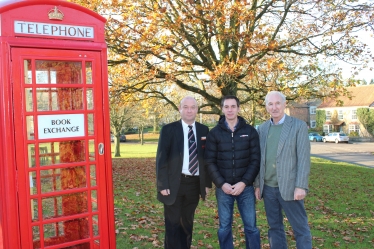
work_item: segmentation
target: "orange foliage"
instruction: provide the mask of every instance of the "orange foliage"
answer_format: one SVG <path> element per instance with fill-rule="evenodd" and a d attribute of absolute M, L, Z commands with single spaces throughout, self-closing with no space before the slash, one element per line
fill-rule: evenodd
<path fill-rule="evenodd" d="M 174 97 L 181 89 L 202 97 L 202 112 L 218 114 L 221 95 L 233 94 L 238 96 L 243 104 L 247 103 L 262 104 L 263 98 L 269 90 L 283 90 L 289 99 L 333 96 L 337 90 L 341 95 L 346 93 L 340 69 L 335 66 L 335 60 L 340 59 L 353 62 L 361 62 L 370 57 L 365 51 L 364 44 L 356 40 L 353 34 L 358 30 L 370 26 L 373 21 L 373 2 L 356 9 L 355 3 L 346 4 L 342 1 L 312 1 L 308 4 L 301 1 L 234 1 L 230 0 L 210 1 L 206 0 L 194 1 L 177 0 L 173 1 L 131 0 L 115 1 L 93 1 L 74 0 L 76 2 L 94 10 L 108 18 L 107 29 L 107 40 L 110 51 L 109 64 L 124 69 L 118 72 L 118 81 L 113 82 L 113 90 L 129 95 L 134 99 L 149 98 L 163 99 L 167 103 L 176 103 L 180 97 Z"/>

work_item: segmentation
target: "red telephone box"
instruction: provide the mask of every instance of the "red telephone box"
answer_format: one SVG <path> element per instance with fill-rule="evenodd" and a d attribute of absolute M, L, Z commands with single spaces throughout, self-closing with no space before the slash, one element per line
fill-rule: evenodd
<path fill-rule="evenodd" d="M 107 76 L 107 51 L 104 37 L 105 19 L 94 12 L 72 3 L 56 0 L 43 1 L 39 0 L 0 1 L 0 167 L 0 248 L 9 249 L 61 248 L 82 249 L 115 249 L 114 218 L 109 123 Z"/>

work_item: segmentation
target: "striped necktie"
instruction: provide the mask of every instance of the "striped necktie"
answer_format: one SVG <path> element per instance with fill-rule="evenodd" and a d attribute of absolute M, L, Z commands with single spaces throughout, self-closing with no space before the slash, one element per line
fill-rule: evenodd
<path fill-rule="evenodd" d="M 198 169 L 198 168 L 197 147 L 192 125 L 189 125 L 188 137 L 189 151 L 189 172 L 192 174 L 190 175 L 195 175 Z"/>

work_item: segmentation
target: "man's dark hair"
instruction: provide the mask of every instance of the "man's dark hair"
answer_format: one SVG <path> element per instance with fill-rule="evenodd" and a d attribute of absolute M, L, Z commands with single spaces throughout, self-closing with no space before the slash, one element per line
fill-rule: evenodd
<path fill-rule="evenodd" d="M 230 99 L 235 99 L 236 102 L 238 107 L 240 106 L 240 104 L 239 99 L 235 96 L 231 95 L 227 95 L 223 97 L 221 101 L 221 108 L 223 108 L 224 102 L 225 100 Z"/>

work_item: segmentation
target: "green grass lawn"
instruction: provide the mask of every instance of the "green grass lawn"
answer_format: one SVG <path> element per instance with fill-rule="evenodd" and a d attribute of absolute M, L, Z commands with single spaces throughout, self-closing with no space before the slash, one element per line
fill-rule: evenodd
<path fill-rule="evenodd" d="M 156 157 L 157 145 L 156 143 L 147 143 L 142 145 L 139 143 L 129 143 L 125 142 L 127 143 L 121 143 L 120 151 L 121 157 L 119 158 L 143 158 Z M 112 143 L 112 156 L 114 159 L 114 143 Z"/>
<path fill-rule="evenodd" d="M 308 214 L 313 237 L 313 248 L 374 248 L 374 202 L 373 189 L 374 169 L 355 166 L 349 164 L 333 162 L 312 157 L 312 166 L 310 178 L 310 192 L 306 199 L 305 204 Z M 113 158 L 113 167 L 117 248 L 122 249 L 137 248 L 141 249 L 152 248 L 163 248 L 164 225 L 163 220 L 163 205 L 156 200 L 155 177 L 155 155 L 157 144 L 146 144 L 142 146 L 137 144 L 123 143 L 124 158 Z M 214 193 L 212 191 L 205 202 L 201 201 L 198 206 L 195 218 L 193 241 L 193 248 L 219 248 L 216 232 L 218 225 L 218 220 Z M 261 200 L 257 205 L 257 223 L 261 232 L 262 248 L 269 248 L 267 237 L 267 224 L 263 204 Z M 243 228 L 237 209 L 234 215 L 233 233 L 235 238 L 235 248 L 245 248 Z M 296 248 L 291 227 L 286 222 L 286 230 L 289 248 Z M 142 157 L 148 153 L 153 155 L 150 157 Z M 137 153 L 138 147 L 142 152 Z"/>
<path fill-rule="evenodd" d="M 120 151 L 121 157 L 116 157 L 119 158 L 147 158 L 156 157 L 157 145 L 159 134 L 145 133 L 144 136 L 144 142 L 143 146 L 140 142 L 138 134 L 130 134 L 126 135 L 126 140 L 128 141 L 120 143 Z M 114 149 L 115 144 L 116 143 L 112 142 L 112 149 L 111 147 L 112 153 L 112 158 L 114 158 Z"/>
<path fill-rule="evenodd" d="M 156 156 L 157 147 L 157 143 L 159 135 L 159 134 L 144 133 L 144 139 L 145 143 L 142 145 L 140 142 L 138 134 L 132 134 L 126 135 L 127 141 L 125 142 L 120 143 L 120 151 L 121 157 L 118 158 L 151 158 Z M 113 141 L 111 144 L 111 148 L 112 156 L 114 159 L 115 144 Z"/>

